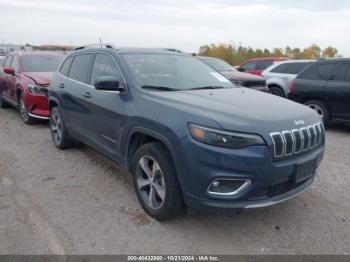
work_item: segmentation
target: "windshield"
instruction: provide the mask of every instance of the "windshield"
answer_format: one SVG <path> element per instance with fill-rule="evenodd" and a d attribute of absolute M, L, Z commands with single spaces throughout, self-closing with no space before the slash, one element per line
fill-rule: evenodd
<path fill-rule="evenodd" d="M 212 58 L 201 58 L 200 60 L 202 61 L 217 71 L 231 71 L 235 70 L 231 65 L 224 61 L 220 59 Z"/>
<path fill-rule="evenodd" d="M 56 71 L 63 57 L 64 56 L 49 55 L 43 56 L 45 55 L 24 55 L 26 56 L 22 56 L 22 64 L 23 72 L 52 72 Z"/>
<path fill-rule="evenodd" d="M 215 88 L 231 88 L 235 86 L 230 81 L 220 74 L 216 72 L 211 68 L 197 59 L 191 56 L 160 54 L 122 54 L 123 58 L 129 70 L 137 82 L 142 87 L 165 87 L 167 91 L 198 89 L 204 88 L 206 89 L 210 87 Z M 153 90 L 159 90 L 159 88 L 153 88 Z"/>

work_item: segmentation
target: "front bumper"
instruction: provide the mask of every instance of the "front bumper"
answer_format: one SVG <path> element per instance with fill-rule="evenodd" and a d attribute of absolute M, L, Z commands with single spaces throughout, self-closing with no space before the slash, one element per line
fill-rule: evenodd
<path fill-rule="evenodd" d="M 184 195 L 184 200 L 188 206 L 198 210 L 214 208 L 224 208 L 243 209 L 263 207 L 273 205 L 287 200 L 301 193 L 311 186 L 318 175 L 315 168 L 301 179 L 296 179 L 298 168 L 310 162 L 320 163 L 323 158 L 324 150 L 324 144 L 321 145 L 306 153 L 287 159 L 277 161 L 272 159 L 269 149 L 265 146 L 254 146 L 241 149 L 231 149 L 219 148 L 203 144 L 192 139 L 188 138 L 186 145 L 185 161 L 183 162 L 181 170 L 182 174 L 182 188 Z M 208 186 L 214 180 L 219 178 L 224 179 L 247 179 L 251 180 L 250 185 L 236 195 L 213 195 L 208 192 Z"/>
<path fill-rule="evenodd" d="M 26 106 L 30 117 L 44 120 L 48 120 L 50 115 L 48 97 L 43 95 L 35 95 L 29 92 L 28 92 L 26 96 Z"/>

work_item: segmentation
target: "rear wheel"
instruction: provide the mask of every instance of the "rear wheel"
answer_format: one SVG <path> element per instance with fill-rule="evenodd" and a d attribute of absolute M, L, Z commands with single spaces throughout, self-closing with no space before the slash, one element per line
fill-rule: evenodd
<path fill-rule="evenodd" d="M 325 125 L 329 124 L 330 118 L 330 113 L 328 108 L 326 104 L 321 101 L 317 100 L 310 100 L 305 103 L 305 105 L 309 107 L 319 114 L 321 118 L 322 118 Z"/>
<path fill-rule="evenodd" d="M 276 86 L 273 86 L 268 89 L 270 89 L 270 93 L 277 96 L 284 97 L 285 97 L 285 93 L 284 92 L 281 88 Z"/>
<path fill-rule="evenodd" d="M 34 124 L 36 122 L 33 118 L 29 116 L 29 112 L 28 112 L 26 107 L 24 95 L 22 94 L 20 94 L 18 98 L 19 102 L 19 109 L 21 116 L 22 119 L 25 124 L 30 125 Z"/>
<path fill-rule="evenodd" d="M 50 127 L 52 139 L 54 144 L 58 149 L 62 149 L 62 150 L 73 146 L 74 144 L 73 140 L 70 138 L 68 133 L 61 113 L 58 107 L 54 107 L 51 111 L 50 118 Z"/>
<path fill-rule="evenodd" d="M 0 108 L 6 108 L 10 106 L 3 100 L 3 98 L 2 93 L 0 93 Z"/>
<path fill-rule="evenodd" d="M 144 210 L 152 217 L 157 220 L 161 221 L 173 218 L 181 214 L 184 210 L 184 205 L 175 170 L 170 155 L 165 147 L 159 142 L 144 144 L 137 150 L 133 158 L 132 167 L 134 186 L 137 196 Z"/>

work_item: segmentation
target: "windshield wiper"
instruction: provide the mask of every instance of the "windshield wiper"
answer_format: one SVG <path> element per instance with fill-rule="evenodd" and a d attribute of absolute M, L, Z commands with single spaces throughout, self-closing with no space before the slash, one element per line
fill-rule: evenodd
<path fill-rule="evenodd" d="M 143 85 L 142 88 L 145 89 L 150 89 L 162 91 L 179 91 L 179 89 L 171 88 L 172 87 L 161 86 L 145 85 Z"/>
<path fill-rule="evenodd" d="M 189 89 L 187 90 L 198 90 L 213 89 L 222 89 L 226 87 L 218 86 L 204 86 L 202 87 L 197 87 Z"/>

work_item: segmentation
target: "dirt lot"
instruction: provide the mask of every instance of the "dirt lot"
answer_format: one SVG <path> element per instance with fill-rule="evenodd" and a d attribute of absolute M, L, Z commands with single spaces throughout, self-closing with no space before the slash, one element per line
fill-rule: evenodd
<path fill-rule="evenodd" d="M 12 109 L 0 110 L 0 254 L 170 254 L 342 254 L 350 254 L 350 128 L 342 125 L 333 126 L 327 130 L 327 150 L 325 158 L 320 169 L 320 178 L 309 191 L 285 203 L 267 209 L 251 211 L 239 215 L 233 212 L 218 212 L 214 214 L 188 215 L 168 223 L 159 223 L 149 218 L 142 210 L 133 191 L 129 175 L 124 172 L 115 164 L 98 153 L 85 146 L 63 152 L 55 149 L 51 142 L 48 125 L 44 123 L 33 126 L 24 125 L 16 111 Z"/>

